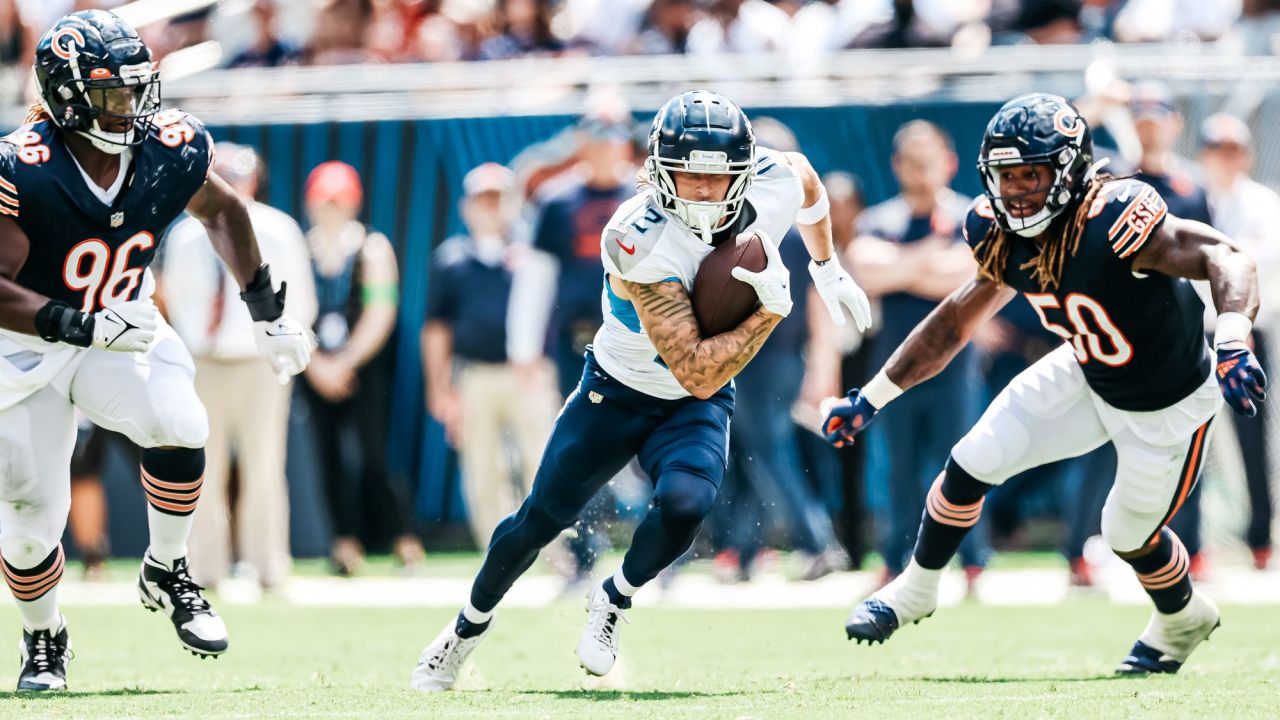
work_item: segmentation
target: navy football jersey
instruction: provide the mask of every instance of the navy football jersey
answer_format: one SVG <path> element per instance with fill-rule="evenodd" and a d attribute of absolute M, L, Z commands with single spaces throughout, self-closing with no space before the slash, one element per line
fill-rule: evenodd
<path fill-rule="evenodd" d="M 17 284 L 87 312 L 140 296 L 144 272 L 155 256 L 159 239 L 205 181 L 212 159 L 212 142 L 202 123 L 179 110 L 158 113 L 146 139 L 131 150 L 132 158 L 126 177 L 113 203 L 107 205 L 95 195 L 53 123 L 47 120 L 24 126 L 0 140 L 0 213 L 15 220 L 29 239 L 29 256 L 16 277 Z"/>
<path fill-rule="evenodd" d="M 1013 244 L 1002 282 L 1024 294 L 1046 328 L 1064 338 L 1073 348 L 1090 387 L 1107 403 L 1122 410 L 1149 411 L 1170 407 L 1193 392 L 1206 379 L 1212 364 L 1204 335 L 1202 302 L 1187 280 L 1155 273 L 1135 274 L 1132 265 L 1139 250 L 1163 223 L 1168 211 L 1164 200 L 1151 186 L 1136 180 L 1123 179 L 1108 183 L 1093 203 L 1076 254 L 1065 260 L 1060 286 L 1049 291 L 1041 290 L 1032 269 L 1021 269 L 1039 253 L 1033 241 L 1010 233 Z M 982 196 L 973 203 L 966 218 L 965 236 L 971 247 L 980 243 L 995 220 L 988 198 Z"/>

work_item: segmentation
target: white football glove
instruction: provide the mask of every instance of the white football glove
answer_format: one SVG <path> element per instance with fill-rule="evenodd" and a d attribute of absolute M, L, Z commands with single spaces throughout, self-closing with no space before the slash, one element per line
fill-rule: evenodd
<path fill-rule="evenodd" d="M 282 315 L 274 321 L 254 321 L 255 341 L 260 352 L 269 361 L 281 384 L 287 384 L 291 376 L 301 373 L 309 364 L 314 343 L 311 331 L 286 315 Z"/>
<path fill-rule="evenodd" d="M 155 341 L 159 320 L 159 310 L 150 300 L 134 300 L 120 303 L 100 310 L 93 314 L 94 320 L 92 346 L 103 350 L 123 352 L 146 352 Z"/>
<path fill-rule="evenodd" d="M 789 272 L 783 263 L 779 251 L 770 238 L 760 231 L 754 231 L 755 235 L 759 236 L 767 258 L 766 268 L 760 272 L 753 272 L 741 267 L 734 267 L 731 271 L 731 277 L 750 285 L 754 288 L 764 309 L 772 313 L 785 317 L 790 314 L 793 304 L 790 293 Z"/>
<path fill-rule="evenodd" d="M 816 290 L 824 302 L 834 322 L 838 325 L 842 325 L 846 322 L 842 307 L 847 307 L 852 314 L 856 326 L 859 331 L 864 331 L 872 325 L 870 303 L 866 294 L 843 268 L 837 258 L 833 257 L 830 261 L 820 266 L 811 260 L 808 269 L 814 281 Z"/>

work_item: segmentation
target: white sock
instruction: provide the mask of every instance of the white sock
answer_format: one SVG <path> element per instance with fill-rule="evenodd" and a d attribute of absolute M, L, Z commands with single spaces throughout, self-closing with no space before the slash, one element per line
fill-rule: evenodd
<path fill-rule="evenodd" d="M 902 616 L 916 620 L 936 608 L 939 583 L 942 575 L 942 569 L 928 569 L 921 567 L 913 557 L 901 575 L 874 595 L 879 596 Z"/>
<path fill-rule="evenodd" d="M 195 513 L 184 515 L 175 515 L 163 512 L 148 504 L 147 510 L 150 540 L 148 551 L 153 558 L 171 568 L 175 561 L 187 556 L 187 541 L 190 535 Z"/>
<path fill-rule="evenodd" d="M 469 600 L 461 611 L 462 616 L 470 623 L 478 625 L 486 623 L 490 621 L 494 614 L 494 610 L 486 611 L 480 611 L 473 606 Z"/>
<path fill-rule="evenodd" d="M 629 583 L 624 576 L 621 566 L 612 576 L 615 587 L 621 595 L 632 598 L 640 588 Z"/>
<path fill-rule="evenodd" d="M 58 629 L 62 622 L 57 603 L 57 590 L 64 570 L 65 562 L 61 547 L 57 546 L 51 551 L 40 543 L 19 538 L 8 538 L 4 545 L 4 570 L 25 628 L 29 631 Z M 29 593 L 43 588 L 43 594 L 32 600 L 17 599 L 16 595 L 25 591 Z"/>

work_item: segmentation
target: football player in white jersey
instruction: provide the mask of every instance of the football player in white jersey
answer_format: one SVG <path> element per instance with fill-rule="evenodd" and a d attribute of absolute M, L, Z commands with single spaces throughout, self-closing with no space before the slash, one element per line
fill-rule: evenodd
<path fill-rule="evenodd" d="M 791 311 L 789 275 L 774 244 L 797 222 L 812 260 L 809 266 L 816 288 L 836 322 L 843 323 L 847 307 L 861 330 L 871 324 L 868 300 L 834 256 L 828 200 L 818 176 L 803 155 L 758 149 L 746 115 L 728 98 L 708 91 L 690 91 L 670 99 L 654 118 L 639 195 L 620 206 L 602 235 L 601 253 L 607 276 L 602 295 L 605 322 L 588 351 L 583 378 L 558 417 L 528 499 L 496 529 L 466 605 L 425 650 L 410 680 L 413 688 L 427 692 L 450 689 L 463 663 L 491 626 L 496 605 L 542 549 L 571 524 L 596 491 L 634 457 L 654 484 L 652 505 L 618 571 L 594 588 L 588 601 L 588 623 L 576 649 L 583 668 L 592 675 L 605 675 L 617 657 L 619 624 L 635 592 L 688 549 L 714 500 L 725 470 L 730 417 L 734 406 L 733 377 L 750 361 L 777 323 Z M 758 274 L 736 267 L 732 276 L 754 287 L 761 306 L 735 329 L 709 338 L 700 333 L 688 295 L 701 262 L 719 244 L 746 234 L 760 236 L 767 254 L 767 267 Z"/>

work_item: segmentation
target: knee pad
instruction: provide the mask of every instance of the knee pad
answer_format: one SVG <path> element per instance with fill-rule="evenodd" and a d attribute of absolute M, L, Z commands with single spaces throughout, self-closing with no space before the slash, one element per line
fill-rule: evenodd
<path fill-rule="evenodd" d="M 664 522 L 673 522 L 679 524 L 699 523 L 713 508 L 717 488 L 705 477 L 683 471 L 674 471 L 663 475 L 659 482 L 654 498 L 654 505 L 660 512 Z"/>
<path fill-rule="evenodd" d="M 8 566 L 18 569 L 34 568 L 41 564 L 54 553 L 60 546 L 58 539 L 36 538 L 16 535 L 0 537 L 0 556 Z"/>
<path fill-rule="evenodd" d="M 1113 551 L 1120 554 L 1132 553 L 1142 549 L 1147 541 L 1157 529 L 1148 525 L 1131 513 L 1108 504 L 1103 509 L 1101 519 L 1101 534 Z"/>
<path fill-rule="evenodd" d="M 160 408 L 155 419 L 156 424 L 151 430 L 152 447 L 173 447 L 194 449 L 203 448 L 208 439 L 209 429 L 207 414 L 203 405 L 197 400 L 168 403 Z"/>

